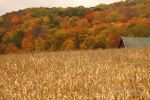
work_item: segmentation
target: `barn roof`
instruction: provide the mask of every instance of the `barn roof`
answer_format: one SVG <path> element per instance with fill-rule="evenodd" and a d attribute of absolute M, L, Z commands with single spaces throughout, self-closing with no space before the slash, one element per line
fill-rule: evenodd
<path fill-rule="evenodd" d="M 123 37 L 121 38 L 123 42 L 125 47 L 148 47 L 149 46 L 150 48 L 150 38 L 144 38 L 130 37 Z"/>

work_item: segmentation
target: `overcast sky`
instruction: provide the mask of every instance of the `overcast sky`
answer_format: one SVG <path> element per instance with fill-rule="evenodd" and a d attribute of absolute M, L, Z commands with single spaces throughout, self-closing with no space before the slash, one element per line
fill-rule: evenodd
<path fill-rule="evenodd" d="M 80 6 L 91 7 L 97 5 L 101 3 L 108 4 L 115 2 L 122 1 L 120 0 L 0 0 L 0 15 L 5 14 L 7 12 L 16 11 L 20 9 L 23 9 L 31 7 L 66 7 L 70 6 L 71 7 Z"/>

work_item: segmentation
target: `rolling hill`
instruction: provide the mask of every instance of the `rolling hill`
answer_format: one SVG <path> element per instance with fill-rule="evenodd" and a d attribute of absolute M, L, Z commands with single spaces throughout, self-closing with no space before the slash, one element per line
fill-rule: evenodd
<path fill-rule="evenodd" d="M 113 48 L 117 47 L 119 38 L 122 36 L 143 37 L 150 37 L 150 0 L 127 0 L 124 2 L 119 2 L 112 4 L 108 5 L 102 4 L 90 8 L 86 8 L 81 6 L 73 8 L 72 7 L 64 8 L 30 8 L 22 10 L 15 12 L 8 13 L 0 17 L 0 53 L 4 54 L 9 53 L 24 53 L 33 52 L 50 51 L 73 50 L 89 49 L 108 48 Z"/>

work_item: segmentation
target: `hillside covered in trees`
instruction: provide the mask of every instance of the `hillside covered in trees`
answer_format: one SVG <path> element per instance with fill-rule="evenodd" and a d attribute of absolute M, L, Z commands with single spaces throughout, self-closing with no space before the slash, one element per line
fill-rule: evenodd
<path fill-rule="evenodd" d="M 0 53 L 20 53 L 33 52 L 48 51 L 71 50 L 89 49 L 108 48 L 113 48 L 117 47 L 119 40 L 121 36 L 147 37 L 150 37 L 150 0 L 127 0 L 123 2 L 114 3 L 109 5 L 101 4 L 94 7 L 89 8 L 85 8 L 81 6 L 73 8 L 72 7 L 64 8 L 30 8 L 22 10 L 15 12 L 8 13 L 0 17 Z"/>

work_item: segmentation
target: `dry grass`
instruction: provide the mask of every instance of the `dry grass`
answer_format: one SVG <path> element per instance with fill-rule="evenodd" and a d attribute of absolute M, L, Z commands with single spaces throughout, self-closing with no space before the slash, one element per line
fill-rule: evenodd
<path fill-rule="evenodd" d="M 4 55 L 0 56 L 0 100 L 146 100 L 150 99 L 150 49 L 147 48 L 143 49 L 132 49 L 110 50 L 86 51 L 65 52 L 47 53 L 34 54 L 8 55 Z"/>

